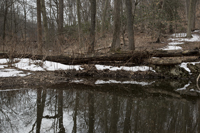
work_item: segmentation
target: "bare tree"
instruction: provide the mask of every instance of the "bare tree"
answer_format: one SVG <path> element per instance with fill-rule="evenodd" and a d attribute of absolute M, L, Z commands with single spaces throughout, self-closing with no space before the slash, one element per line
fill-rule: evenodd
<path fill-rule="evenodd" d="M 48 36 L 48 31 L 47 20 L 46 11 L 45 0 L 41 0 L 41 5 L 42 9 L 41 7 L 42 11 L 41 9 L 42 12 L 43 20 L 44 34 L 45 42 L 47 43 L 49 39 Z"/>
<path fill-rule="evenodd" d="M 63 31 L 63 0 L 59 0 L 59 20 L 58 27 L 59 41 L 60 45 L 59 43 L 60 47 L 60 53 L 62 50 L 62 46 L 64 42 Z"/>
<path fill-rule="evenodd" d="M 194 0 L 190 0 L 189 5 L 188 19 L 187 33 L 187 36 L 185 37 L 190 38 L 192 37 L 191 33 L 192 23 L 192 18 L 191 20 L 192 16 L 192 5 Z"/>
<path fill-rule="evenodd" d="M 41 1 L 39 0 L 37 0 L 37 36 L 38 50 L 39 54 L 42 54 L 42 32 L 41 17 L 41 3 L 40 5 Z"/>
<path fill-rule="evenodd" d="M 104 34 L 105 30 L 105 26 L 106 14 L 108 6 L 108 4 L 109 0 L 106 0 L 105 3 L 103 12 L 102 19 L 101 32 L 101 36 L 104 36 L 105 32 Z"/>
<path fill-rule="evenodd" d="M 81 48 L 82 44 L 81 33 L 82 33 L 81 26 L 81 22 L 80 9 L 80 0 L 76 0 L 77 6 L 77 13 L 78 23 L 78 27 L 79 41 L 79 45 Z"/>
<path fill-rule="evenodd" d="M 126 0 L 127 15 L 127 22 L 128 34 L 129 42 L 128 49 L 131 50 L 135 50 L 134 38 L 133 23 L 133 18 L 132 9 L 132 5 L 131 0 Z"/>
<path fill-rule="evenodd" d="M 120 0 L 115 0 L 114 3 L 114 27 L 113 38 L 111 47 L 111 51 L 116 51 L 120 50 L 120 5 L 119 7 L 120 3 Z"/>
<path fill-rule="evenodd" d="M 91 39 L 88 49 L 88 53 L 93 53 L 94 52 L 95 40 L 95 29 L 96 15 L 96 0 L 90 0 L 91 6 L 91 20 L 90 35 L 90 39 Z"/>

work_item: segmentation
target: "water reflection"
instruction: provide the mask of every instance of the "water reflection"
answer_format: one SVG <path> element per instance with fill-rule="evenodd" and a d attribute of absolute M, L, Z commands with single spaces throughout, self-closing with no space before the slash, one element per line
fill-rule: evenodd
<path fill-rule="evenodd" d="M 19 133 L 23 132 L 28 133 L 28 132 L 45 133 L 77 133 L 75 132 L 84 133 L 88 132 L 91 133 L 95 132 L 110 133 L 124 132 L 123 133 L 135 132 L 149 133 L 162 132 L 166 133 L 170 132 L 179 132 L 183 133 L 190 132 L 200 132 L 200 99 L 198 98 L 189 99 L 148 94 L 140 87 L 132 85 L 113 85 L 90 86 L 74 85 L 68 85 L 64 87 L 60 87 L 57 89 L 46 89 L 41 88 L 35 89 L 24 89 L 9 91 L 0 91 L 0 133 Z M 127 90 L 127 88 L 132 88 L 132 92 L 128 91 L 124 94 L 118 90 Z M 116 90 L 114 91 L 104 91 L 102 90 Z"/>

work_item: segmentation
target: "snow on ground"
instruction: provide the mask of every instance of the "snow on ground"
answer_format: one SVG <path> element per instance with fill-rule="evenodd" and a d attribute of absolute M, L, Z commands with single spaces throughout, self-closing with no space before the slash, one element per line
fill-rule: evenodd
<path fill-rule="evenodd" d="M 200 42 L 200 35 L 196 34 L 192 34 L 192 38 L 186 38 L 186 35 L 188 34 L 184 33 L 174 33 L 176 34 L 172 34 L 171 37 L 172 38 L 167 39 L 170 41 L 166 47 L 158 49 L 161 50 L 182 50 L 182 47 L 176 45 L 180 45 L 185 43 L 186 42 Z M 200 31 L 195 31 L 198 32 Z"/>
<path fill-rule="evenodd" d="M 100 65 L 95 65 L 96 69 L 99 70 L 103 70 L 107 69 L 111 71 L 123 70 L 128 71 L 136 72 L 137 71 L 148 71 L 149 70 L 154 72 L 156 71 L 151 68 L 152 67 L 146 66 L 136 66 L 130 67 L 124 66 L 116 67 L 112 66 Z"/>
<path fill-rule="evenodd" d="M 177 90 L 175 91 L 179 91 L 186 90 L 189 85 L 190 87 L 190 83 L 192 82 L 190 82 L 187 84 L 182 88 L 175 89 Z"/>
<path fill-rule="evenodd" d="M 174 46 L 184 44 L 184 42 L 171 42 L 169 43 L 168 44 L 168 45 L 172 46 L 176 45 Z"/>
<path fill-rule="evenodd" d="M 187 86 L 188 88 L 190 86 L 191 82 L 190 80 L 188 84 L 186 84 L 183 88 L 179 88 L 175 90 L 177 91 L 187 91 Z M 200 90 L 192 89 L 188 89 L 190 92 L 195 92 L 200 93 Z"/>
<path fill-rule="evenodd" d="M 29 73 L 25 73 L 22 71 L 21 71 L 14 69 L 0 69 L 0 77 L 14 77 L 19 76 L 21 77 L 26 76 L 31 74 Z"/>
<path fill-rule="evenodd" d="M 200 42 L 200 36 L 197 34 L 192 34 L 192 38 L 186 38 L 186 33 L 175 33 L 177 34 L 172 34 L 172 38 L 167 39 L 171 41 L 188 42 Z"/>
<path fill-rule="evenodd" d="M 180 67 L 185 69 L 185 70 L 189 72 L 190 75 L 191 73 L 191 72 L 189 68 L 186 66 L 189 64 L 196 65 L 194 64 L 199 64 L 200 62 L 184 62 L 179 65 Z"/>
<path fill-rule="evenodd" d="M 148 83 L 149 82 L 145 82 L 131 81 L 122 81 L 110 80 L 106 81 L 102 80 L 98 80 L 94 83 L 98 85 L 99 84 L 135 84 L 145 86 L 153 84 L 155 81 Z"/>
<path fill-rule="evenodd" d="M 23 89 L 6 89 L 4 90 L 0 90 L 0 92 L 5 92 L 14 91 L 18 91 Z"/>
<path fill-rule="evenodd" d="M 195 33 L 199 33 L 200 31 L 200 30 L 194 30 Z"/>
<path fill-rule="evenodd" d="M 145 82 L 131 81 L 124 81 L 110 80 L 105 80 L 107 81 L 103 80 L 96 80 L 95 83 L 96 85 L 107 84 L 135 84 L 145 86 L 153 84 L 155 81 L 151 82 Z M 76 80 L 72 80 L 69 82 L 76 83 L 80 83 L 85 81 L 82 79 L 78 80 L 77 78 Z"/>
<path fill-rule="evenodd" d="M 19 60 L 19 62 L 14 64 L 14 66 L 18 68 L 23 70 L 36 71 L 43 71 L 47 70 L 48 71 L 63 70 L 67 70 L 72 69 L 80 70 L 84 69 L 79 66 L 81 65 L 66 65 L 59 63 L 47 61 L 42 62 L 41 60 L 35 60 L 29 59 L 23 58 L 25 59 L 16 59 L 14 60 Z"/>
<path fill-rule="evenodd" d="M 160 48 L 160 50 L 182 50 L 182 47 L 178 46 L 169 46 L 169 45 L 163 48 Z"/>
<path fill-rule="evenodd" d="M 9 60 L 7 59 L 0 59 L 0 77 L 8 77 L 21 76 L 25 76 L 30 74 L 32 73 L 26 73 L 22 70 L 35 71 L 47 71 L 64 70 L 70 70 L 74 69 L 78 71 L 78 70 L 82 70 L 84 69 L 80 66 L 82 65 L 66 65 L 59 63 L 49 61 L 45 61 L 43 62 L 40 60 L 34 60 L 26 58 L 18 59 L 20 58 L 16 58 L 12 61 L 14 62 L 12 65 L 12 66 L 17 69 L 5 69 L 8 68 L 7 62 L 8 64 Z M 111 71 L 123 70 L 128 71 L 134 71 L 132 72 L 141 71 L 146 71 L 150 70 L 154 72 L 156 71 L 151 68 L 152 67 L 144 66 L 139 66 L 129 67 L 123 66 L 119 67 L 100 65 L 95 65 L 97 70 L 103 70 L 108 69 Z M 20 70 L 17 70 L 18 69 Z"/>

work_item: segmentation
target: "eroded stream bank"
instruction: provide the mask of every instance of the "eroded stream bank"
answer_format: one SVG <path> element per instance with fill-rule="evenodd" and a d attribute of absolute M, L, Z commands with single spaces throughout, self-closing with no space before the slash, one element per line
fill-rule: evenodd
<path fill-rule="evenodd" d="M 200 70 L 200 62 L 184 62 L 177 64 L 173 64 L 169 65 L 161 62 L 163 61 L 167 61 L 162 59 L 158 59 L 157 64 L 155 63 L 150 65 L 136 66 L 112 66 L 95 64 L 73 65 L 66 65 L 59 63 L 54 62 L 37 60 L 33 60 L 25 58 L 21 59 L 17 58 L 12 60 L 12 62 L 8 59 L 0 59 L 0 84 L 1 88 L 9 87 L 22 86 L 49 86 L 63 82 L 68 82 L 75 79 L 80 78 L 87 78 L 98 79 L 100 80 L 105 78 L 109 80 L 116 79 L 125 80 L 129 81 L 130 80 L 135 80 L 162 79 L 195 80 L 199 74 Z M 153 58 L 154 62 L 158 58 Z M 167 62 L 171 62 L 168 59 Z"/>

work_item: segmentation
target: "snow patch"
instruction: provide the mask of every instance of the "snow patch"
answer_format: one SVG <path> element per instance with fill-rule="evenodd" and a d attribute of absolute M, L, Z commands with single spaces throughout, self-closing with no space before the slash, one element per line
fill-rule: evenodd
<path fill-rule="evenodd" d="M 84 81 L 82 80 L 73 80 L 70 82 L 75 83 L 80 83 Z"/>
<path fill-rule="evenodd" d="M 6 71 L 5 67 L 7 67 L 9 66 L 4 64 L 10 61 L 7 59 L 0 59 L 0 68 L 2 69 L 0 72 L 1 76 L 0 77 L 20 76 L 26 76 L 27 74 L 22 74 L 24 73 L 23 70 L 34 71 L 47 71 L 64 70 L 70 70 L 74 69 L 78 71 L 78 70 L 82 70 L 84 69 L 80 66 L 82 65 L 66 65 L 59 63 L 49 61 L 45 61 L 43 62 L 40 60 L 34 60 L 26 58 L 18 59 L 20 58 L 16 58 L 15 57 L 14 62 L 16 62 L 11 65 L 13 66 L 21 70 L 22 71 L 19 71 L 15 69 L 9 69 Z M 156 71 L 151 68 L 152 67 L 144 66 L 137 66 L 131 67 L 123 66 L 119 67 L 111 66 L 99 65 L 95 65 L 97 70 L 103 70 L 108 69 L 111 71 L 115 71 L 119 70 L 130 71 L 136 72 L 137 71 L 148 71 L 150 70 L 154 72 Z M 29 74 L 31 73 L 27 73 Z"/>
<path fill-rule="evenodd" d="M 169 46 L 169 45 L 163 48 L 160 48 L 160 50 L 182 50 L 182 47 L 178 46 Z"/>
<path fill-rule="evenodd" d="M 199 64 L 200 62 L 184 62 L 179 65 L 180 67 L 185 69 L 185 70 L 189 72 L 189 74 L 192 74 L 190 70 L 187 66 L 189 64 L 196 65 L 194 64 Z"/>
<path fill-rule="evenodd" d="M 14 77 L 18 76 L 23 77 L 31 74 L 32 73 L 27 73 L 27 74 L 22 71 L 19 71 L 15 69 L 1 69 L 0 72 L 0 77 Z"/>
<path fill-rule="evenodd" d="M 102 80 L 98 80 L 94 83 L 98 85 L 99 84 L 135 84 L 145 86 L 153 84 L 155 81 L 148 83 L 149 82 L 145 82 L 131 81 L 122 81 L 110 80 L 106 81 Z"/>
<path fill-rule="evenodd" d="M 134 72 L 139 71 L 149 71 L 149 70 L 154 72 L 156 71 L 151 68 L 152 67 L 146 66 L 136 66 L 130 67 L 124 66 L 116 67 L 112 66 L 100 65 L 95 65 L 96 69 L 99 70 L 106 70 L 107 69 L 111 71 L 115 71 L 119 70 L 130 71 Z"/>
<path fill-rule="evenodd" d="M 192 82 L 190 82 L 187 84 L 182 88 L 175 89 L 177 90 L 175 91 L 179 91 L 186 90 L 189 85 L 190 87 L 190 83 Z"/>
<path fill-rule="evenodd" d="M 172 38 L 167 39 L 173 41 L 186 42 L 199 42 L 200 40 L 200 36 L 197 34 L 192 34 L 192 38 L 186 38 L 186 35 L 188 34 L 184 33 L 176 33 L 171 35 L 173 36 L 171 37 L 175 37 L 173 38 Z"/>
<path fill-rule="evenodd" d="M 168 45 L 180 45 L 185 43 L 183 42 L 172 42 L 168 43 Z"/>

